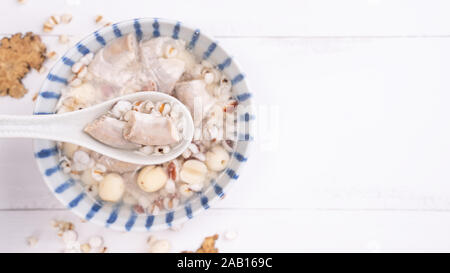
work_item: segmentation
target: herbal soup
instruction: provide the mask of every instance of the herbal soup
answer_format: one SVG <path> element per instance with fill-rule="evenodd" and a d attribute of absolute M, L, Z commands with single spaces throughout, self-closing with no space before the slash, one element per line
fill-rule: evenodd
<path fill-rule="evenodd" d="M 131 34 L 114 40 L 95 54 L 89 53 L 72 66 L 73 75 L 69 85 L 62 90 L 62 95 L 57 105 L 57 114 L 82 109 L 113 98 L 140 91 L 151 91 L 162 92 L 175 97 L 188 108 L 194 120 L 195 128 L 194 139 L 187 149 L 177 158 L 160 165 L 139 165 L 123 162 L 70 143 L 58 143 L 63 171 L 80 181 L 90 195 L 94 198 L 110 202 L 121 202 L 132 205 L 138 213 L 147 213 L 156 214 L 161 210 L 171 210 L 195 193 L 199 192 L 227 166 L 235 144 L 236 131 L 235 116 L 237 101 L 231 97 L 231 81 L 207 61 L 197 61 L 193 54 L 186 49 L 185 42 L 167 37 L 160 37 L 138 42 L 135 35 Z M 105 115 L 94 121 L 85 128 L 85 132 L 102 142 L 115 147 L 133 149 L 145 154 L 166 154 L 179 143 L 182 130 L 181 113 L 177 106 L 163 101 L 156 102 L 146 101 L 119 101 Z"/>

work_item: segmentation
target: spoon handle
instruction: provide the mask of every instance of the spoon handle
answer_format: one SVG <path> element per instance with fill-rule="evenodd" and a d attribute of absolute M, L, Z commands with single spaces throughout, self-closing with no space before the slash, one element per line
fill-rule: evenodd
<path fill-rule="evenodd" d="M 34 138 L 55 140 L 60 141 L 65 141 L 70 134 L 67 125 L 63 121 L 63 115 L 41 115 L 27 116 L 5 115 L 0 115 L 0 138 Z"/>

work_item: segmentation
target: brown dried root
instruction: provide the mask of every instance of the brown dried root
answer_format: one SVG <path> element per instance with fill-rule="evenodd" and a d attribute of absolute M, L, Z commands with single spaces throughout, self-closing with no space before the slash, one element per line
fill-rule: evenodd
<path fill-rule="evenodd" d="M 46 47 L 42 42 L 40 37 L 29 32 L 23 37 L 22 33 L 18 33 L 9 38 L 6 37 L 0 40 L 0 96 L 4 96 L 9 95 L 15 98 L 22 98 L 27 92 L 21 81 L 24 76 L 33 68 L 39 70 L 45 60 Z"/>
<path fill-rule="evenodd" d="M 216 235 L 210 236 L 205 238 L 200 248 L 198 249 L 197 249 L 196 253 L 218 253 L 218 249 L 216 248 L 215 247 L 215 243 L 219 236 L 217 235 L 219 234 L 214 234 Z M 184 251 L 181 253 L 192 253 L 192 251 Z"/>

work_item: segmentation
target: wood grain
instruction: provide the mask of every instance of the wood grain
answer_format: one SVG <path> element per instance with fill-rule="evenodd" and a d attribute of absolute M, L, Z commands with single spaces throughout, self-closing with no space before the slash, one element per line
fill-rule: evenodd
<path fill-rule="evenodd" d="M 179 231 L 167 231 L 152 233 L 156 238 L 169 240 L 172 246 L 172 252 L 197 249 L 204 237 L 219 234 L 217 245 L 220 252 L 368 252 L 377 251 L 396 252 L 449 251 L 450 237 L 446 235 L 450 227 L 449 212 L 350 211 L 284 210 L 249 210 L 211 209 L 189 222 Z M 102 235 L 110 252 L 145 252 L 149 250 L 146 244 L 149 233 L 122 233 L 99 227 L 90 223 L 81 223 L 71 212 L 57 211 L 2 211 L 0 215 L 0 222 L 5 224 L 0 225 L 0 252 L 59 252 L 64 249 L 64 245 L 50 224 L 51 219 L 68 220 L 73 222 L 81 243 L 86 242 L 93 235 Z M 27 246 L 26 239 L 29 235 L 39 238 L 38 244 L 32 248 Z M 237 231 L 238 235 L 235 240 L 229 241 L 224 238 L 226 231 Z"/>
<path fill-rule="evenodd" d="M 237 0 L 221 1 L 195 0 L 191 1 L 173 0 L 169 6 L 165 0 L 145 1 L 135 0 L 121 1 L 95 0 L 96 1 L 78 0 L 55 1 L 51 0 L 28 1 L 24 6 L 13 0 L 3 1 L 0 16 L 3 22 L 0 26 L 0 33 L 12 33 L 20 31 L 41 31 L 42 25 L 49 16 L 68 12 L 74 15 L 72 25 L 58 27 L 52 34 L 67 33 L 85 36 L 97 27 L 94 23 L 95 18 L 99 13 L 112 22 L 141 17 L 154 17 L 178 20 L 216 36 L 372 36 L 449 36 L 448 15 L 450 4 L 447 0 L 344 0 L 339 1 L 327 0 L 278 0 L 275 6 L 273 1 L 241 1 Z"/>

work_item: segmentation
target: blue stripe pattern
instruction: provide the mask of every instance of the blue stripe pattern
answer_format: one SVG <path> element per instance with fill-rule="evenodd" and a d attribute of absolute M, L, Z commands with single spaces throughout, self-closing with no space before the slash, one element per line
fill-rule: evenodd
<path fill-rule="evenodd" d="M 116 206 L 112 211 L 108 218 L 106 222 L 106 226 L 110 226 L 109 225 L 114 223 L 117 220 L 118 216 L 118 212 L 120 207 L 118 206 Z"/>
<path fill-rule="evenodd" d="M 86 55 L 90 53 L 90 50 L 84 45 L 80 43 L 79 43 L 76 45 L 77 49 L 81 54 Z"/>
<path fill-rule="evenodd" d="M 228 176 L 232 179 L 238 179 L 239 176 L 238 175 L 233 169 L 227 168 L 229 169 L 225 169 L 227 170 L 225 171 Z"/>
<path fill-rule="evenodd" d="M 106 44 L 106 42 L 105 39 L 97 32 L 99 31 L 95 31 L 94 34 L 96 38 L 96 41 L 102 45 L 103 46 L 107 45 Z"/>
<path fill-rule="evenodd" d="M 59 99 L 61 95 L 62 94 L 55 93 L 57 92 L 48 91 L 44 91 L 39 93 L 40 96 L 46 99 Z"/>
<path fill-rule="evenodd" d="M 175 26 L 174 27 L 172 37 L 174 39 L 179 39 L 180 26 L 181 26 L 180 22 L 177 22 Z"/>
<path fill-rule="evenodd" d="M 186 204 L 188 205 L 185 205 L 185 209 L 186 215 L 189 219 L 192 219 L 193 218 L 192 209 L 190 204 Z"/>
<path fill-rule="evenodd" d="M 117 25 L 118 24 L 113 24 L 112 27 L 113 27 L 113 31 L 116 37 L 121 37 L 122 35 L 121 31 L 120 30 Z"/>
<path fill-rule="evenodd" d="M 63 63 L 66 65 L 72 67 L 75 62 L 71 59 L 65 56 L 63 56 L 62 59 Z"/>
<path fill-rule="evenodd" d="M 152 226 L 154 221 L 154 217 L 153 215 L 149 215 L 147 218 L 145 226 L 147 230 L 150 230 L 151 226 Z"/>
<path fill-rule="evenodd" d="M 207 50 L 203 53 L 203 59 L 205 60 L 209 58 L 212 53 L 216 48 L 217 47 L 217 43 L 214 42 L 209 45 Z"/>
<path fill-rule="evenodd" d="M 239 102 L 241 102 L 246 100 L 250 98 L 251 98 L 252 94 L 250 93 L 243 93 L 236 96 L 236 97 Z"/>
<path fill-rule="evenodd" d="M 172 211 L 167 213 L 166 214 L 166 219 L 165 219 L 167 224 L 169 227 L 172 226 L 172 222 L 174 217 L 174 212 Z"/>
<path fill-rule="evenodd" d="M 194 48 L 199 38 L 200 34 L 200 30 L 196 29 L 198 30 L 195 30 L 193 34 L 190 43 L 189 41 L 188 49 L 191 50 Z"/>
<path fill-rule="evenodd" d="M 67 85 L 68 83 L 67 79 L 54 75 L 50 73 L 49 73 L 47 77 L 48 80 L 55 82 L 59 82 Z"/>
<path fill-rule="evenodd" d="M 205 210 L 208 209 L 209 209 L 208 198 L 206 196 L 202 196 L 201 199 L 201 203 L 203 207 Z"/>
<path fill-rule="evenodd" d="M 61 184 L 55 189 L 55 193 L 61 194 L 62 193 L 75 184 L 75 180 L 71 178 L 70 179 L 66 181 Z"/>
<path fill-rule="evenodd" d="M 45 174 L 46 176 L 50 176 L 60 170 L 60 165 L 57 165 L 57 166 L 49 168 L 45 170 Z"/>
<path fill-rule="evenodd" d="M 138 19 L 135 19 L 133 24 L 137 38 L 138 41 L 141 41 L 143 34 L 141 27 L 141 26 Z"/>
<path fill-rule="evenodd" d="M 217 68 L 221 71 L 222 71 L 231 64 L 232 60 L 231 58 L 228 58 L 224 60 L 221 64 L 217 65 Z"/>
<path fill-rule="evenodd" d="M 55 114 L 53 112 L 34 112 L 33 115 L 48 115 Z"/>
<path fill-rule="evenodd" d="M 233 155 L 238 161 L 242 162 L 246 162 L 247 160 L 247 158 L 241 154 L 237 152 L 234 152 Z"/>
<path fill-rule="evenodd" d="M 248 134 L 240 134 L 238 138 L 239 141 L 253 141 L 253 137 Z"/>
<path fill-rule="evenodd" d="M 58 151 L 56 145 L 55 147 L 43 149 L 36 153 L 35 156 L 35 157 L 40 158 L 46 158 L 51 156 L 57 154 Z"/>
<path fill-rule="evenodd" d="M 153 36 L 155 37 L 159 37 L 160 35 L 159 27 L 159 23 L 157 19 L 155 17 L 153 24 L 152 23 L 153 29 Z"/>
<path fill-rule="evenodd" d="M 91 208 L 89 212 L 86 214 L 85 219 L 88 220 L 92 219 L 98 211 L 102 208 L 102 204 L 100 203 L 95 203 Z"/>
<path fill-rule="evenodd" d="M 221 198 L 225 195 L 224 194 L 222 187 L 221 188 L 218 184 L 214 183 L 214 187 L 213 185 L 215 193 Z"/>
<path fill-rule="evenodd" d="M 244 75 L 243 74 L 239 74 L 233 78 L 231 82 L 232 85 L 234 85 L 238 83 L 244 79 Z"/>
<path fill-rule="evenodd" d="M 80 194 L 68 204 L 69 209 L 70 208 L 73 208 L 77 206 L 81 200 L 85 197 L 85 193 L 84 192 Z"/>
<path fill-rule="evenodd" d="M 137 213 L 133 210 L 131 210 L 131 214 L 129 219 L 128 220 L 125 225 L 126 230 L 129 231 L 131 230 L 134 225 L 137 218 Z"/>
<path fill-rule="evenodd" d="M 243 121 L 247 122 L 251 120 L 254 120 L 255 118 L 255 116 L 254 115 L 250 115 L 248 112 L 246 113 L 245 114 L 240 116 L 240 120 Z"/>

